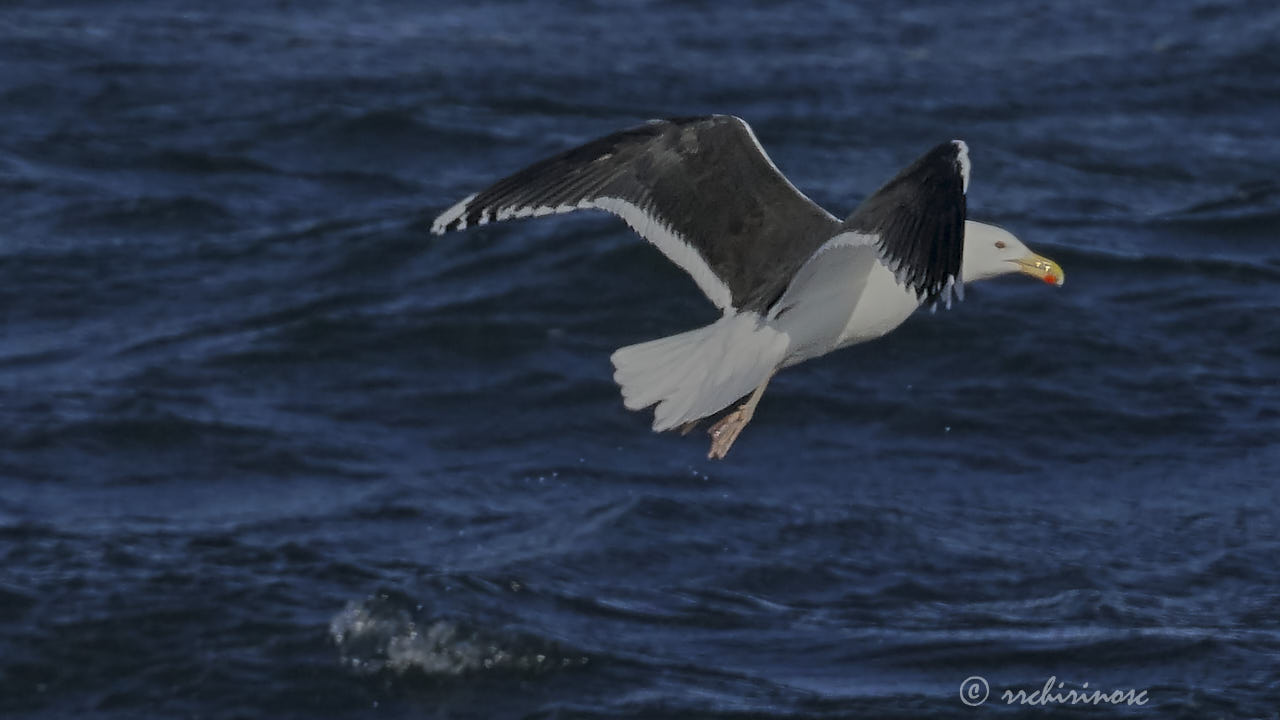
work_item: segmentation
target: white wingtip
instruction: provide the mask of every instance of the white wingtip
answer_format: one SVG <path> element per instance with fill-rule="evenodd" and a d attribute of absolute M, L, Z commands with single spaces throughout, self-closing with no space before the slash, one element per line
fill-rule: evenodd
<path fill-rule="evenodd" d="M 935 314 L 940 304 L 945 310 L 950 310 L 954 304 L 963 301 L 964 297 L 964 282 L 956 276 L 952 275 L 947 277 L 946 283 L 935 299 L 930 305 L 929 309 L 931 313 Z"/>
<path fill-rule="evenodd" d="M 957 161 L 962 177 L 962 192 L 967 193 L 970 175 L 970 164 L 967 144 L 962 140 L 957 139 L 952 141 L 957 150 Z"/>
<path fill-rule="evenodd" d="M 439 235 L 447 231 L 449 225 L 462 218 L 462 222 L 456 229 L 461 230 L 466 228 L 465 213 L 470 202 L 477 196 L 473 193 L 449 208 L 442 213 L 434 220 L 431 229 L 431 233 Z"/>

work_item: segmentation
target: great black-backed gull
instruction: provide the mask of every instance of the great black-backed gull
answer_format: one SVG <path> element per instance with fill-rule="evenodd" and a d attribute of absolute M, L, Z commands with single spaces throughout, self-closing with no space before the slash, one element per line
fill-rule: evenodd
<path fill-rule="evenodd" d="M 638 411 L 655 405 L 653 430 L 684 429 L 750 395 L 711 428 L 710 458 L 723 458 L 750 419 L 771 377 L 781 369 L 849 345 L 878 338 L 895 329 L 921 305 L 950 307 L 953 298 L 962 300 L 964 284 L 1018 271 L 1060 286 L 1065 278 L 1058 264 L 1032 252 L 1012 234 L 998 227 L 965 219 L 970 167 L 967 145 L 958 139 L 935 146 L 869 197 L 843 222 L 798 191 L 770 160 L 747 123 L 738 117 L 718 115 L 653 121 L 603 137 L 530 166 L 455 204 L 434 219 L 434 234 L 510 219 L 598 208 L 618 216 L 688 274 L 724 315 L 706 327 L 618 349 L 611 358 L 627 409 Z"/>

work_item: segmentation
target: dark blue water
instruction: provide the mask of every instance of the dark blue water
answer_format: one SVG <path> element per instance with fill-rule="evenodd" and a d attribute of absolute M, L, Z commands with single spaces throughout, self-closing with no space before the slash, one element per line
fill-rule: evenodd
<path fill-rule="evenodd" d="M 999 693 L 1043 687 L 1147 690 L 1146 707 L 1078 707 L 1072 717 L 1276 718 L 1280 689 L 1280 15 L 1274 2 L 1092 3 L 596 3 L 5 3 L 0 10 L 0 713 L 4 718 L 157 717 L 602 718 L 1057 717 L 1062 707 L 1006 707 Z M 706 436 L 652 435 L 648 416 L 624 411 L 607 356 L 617 347 L 701 325 L 717 315 L 690 281 L 612 218 L 587 216 L 512 223 L 436 238 L 429 221 L 453 201 L 542 156 L 654 116 L 741 114 L 794 183 L 839 215 L 935 142 L 961 137 L 972 147 L 971 217 L 1005 225 L 1067 271 L 1060 290 L 1015 277 L 975 286 L 957 310 L 915 317 L 891 336 L 783 372 L 726 462 L 706 462 Z M 992 697 L 977 711 L 961 703 L 960 682 L 976 674 L 988 680 Z"/>

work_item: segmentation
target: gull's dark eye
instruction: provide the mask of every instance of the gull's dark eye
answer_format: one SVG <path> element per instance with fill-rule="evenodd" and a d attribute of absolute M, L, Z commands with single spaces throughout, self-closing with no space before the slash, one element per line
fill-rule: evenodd
<path fill-rule="evenodd" d="M 996 241 L 994 246 L 998 249 L 1002 249 L 1006 248 L 1006 243 L 1003 241 Z"/>

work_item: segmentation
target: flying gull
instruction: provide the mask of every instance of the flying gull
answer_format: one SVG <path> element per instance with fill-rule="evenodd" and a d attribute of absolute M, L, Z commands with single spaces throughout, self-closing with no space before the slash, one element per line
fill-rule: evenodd
<path fill-rule="evenodd" d="M 611 358 L 627 409 L 654 408 L 653 430 L 691 429 L 695 423 L 749 397 L 712 426 L 709 458 L 723 458 L 751 417 L 770 379 L 779 370 L 843 347 L 881 337 L 901 325 L 919 306 L 947 306 L 963 297 L 964 284 L 1018 271 L 1060 286 L 1065 278 L 1058 264 L 1034 253 L 1008 231 L 965 218 L 970 165 L 966 143 L 954 139 L 928 151 L 864 201 L 842 222 L 796 189 L 771 161 L 747 123 L 738 117 L 717 115 L 654 121 L 603 137 L 527 167 L 460 201 L 436 218 L 431 229 L 436 234 L 512 219 L 598 208 L 618 216 L 688 274 L 724 315 L 708 326 L 616 350 Z"/>

